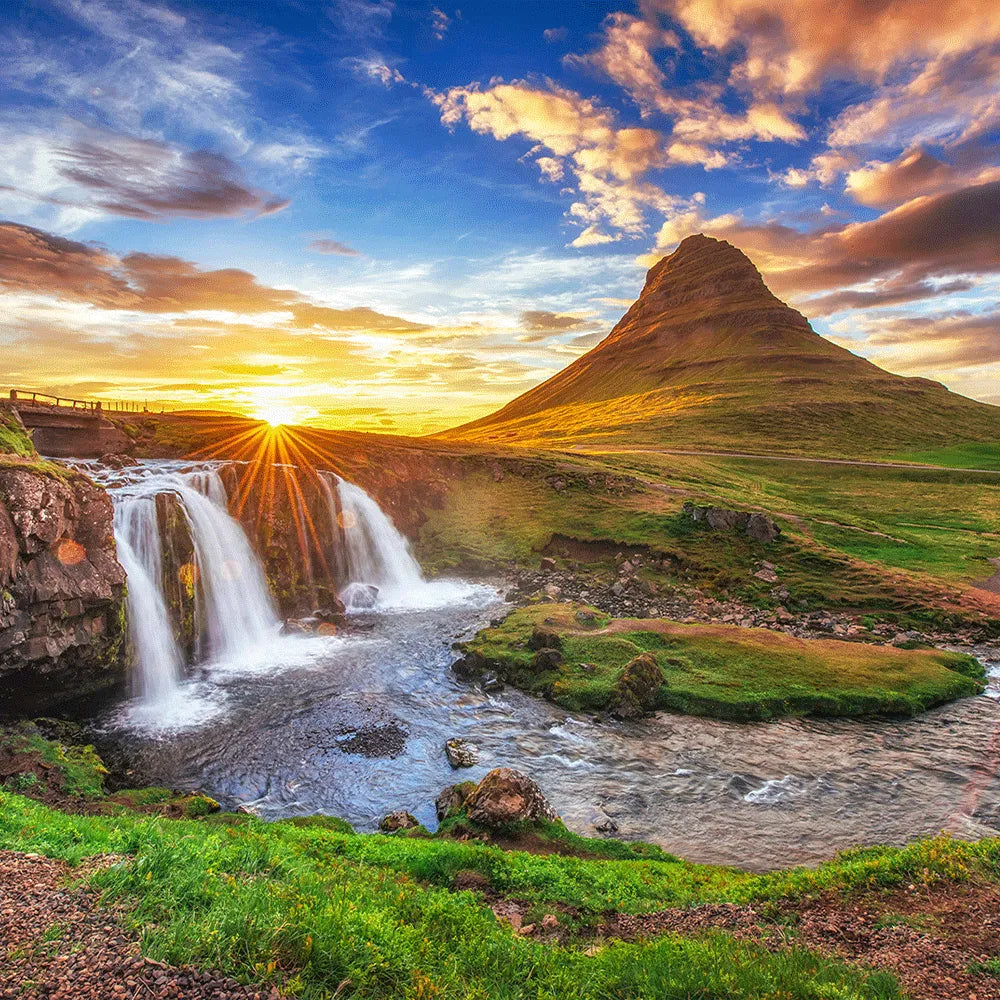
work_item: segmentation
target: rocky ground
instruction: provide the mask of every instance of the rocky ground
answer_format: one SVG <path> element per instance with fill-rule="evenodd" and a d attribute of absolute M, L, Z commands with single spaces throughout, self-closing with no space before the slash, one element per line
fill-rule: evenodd
<path fill-rule="evenodd" d="M 99 906 L 96 893 L 68 884 L 88 870 L 70 869 L 65 863 L 30 854 L 0 851 L 0 999 L 5 1000 L 136 1000 L 155 997 L 164 1000 L 281 1000 L 277 990 L 249 987 L 216 973 L 166 965 L 141 956 L 138 937 L 126 930 L 117 910 Z M 97 858 L 87 863 L 92 867 L 114 863 L 114 858 Z"/>
<path fill-rule="evenodd" d="M 961 632 L 900 630 L 892 624 L 878 623 L 867 628 L 859 615 L 828 610 L 792 611 L 780 604 L 773 609 L 760 608 L 737 600 L 719 601 L 693 589 L 656 592 L 639 575 L 642 565 L 642 556 L 619 554 L 617 578 L 608 583 L 591 575 L 560 568 L 554 559 L 543 557 L 539 570 L 520 570 L 506 579 L 506 599 L 512 603 L 521 605 L 538 596 L 550 601 L 574 601 L 589 604 L 616 618 L 665 618 L 680 622 L 725 624 L 782 631 L 801 638 L 833 638 L 887 644 L 925 642 L 935 645 L 949 644 L 970 647 L 983 642 L 985 638 L 972 629 Z M 789 594 L 780 585 L 772 564 L 762 561 L 755 566 L 755 575 L 775 583 L 774 596 L 776 600 L 788 599 Z"/>
<path fill-rule="evenodd" d="M 908 996 L 922 1000 L 1000 1000 L 1000 976 L 986 965 L 1000 949 L 1000 887 L 939 882 L 845 900 L 832 893 L 807 902 L 784 903 L 768 908 L 727 904 L 709 904 L 638 915 L 611 912 L 596 931 L 590 954 L 617 940 L 634 941 L 662 934 L 697 935 L 719 929 L 776 950 L 796 945 L 896 975 Z M 520 933 L 553 944 L 565 939 L 569 922 L 563 913 L 547 914 L 541 922 L 527 923 L 523 907 L 514 900 L 499 898 L 492 901 L 494 913 Z"/>

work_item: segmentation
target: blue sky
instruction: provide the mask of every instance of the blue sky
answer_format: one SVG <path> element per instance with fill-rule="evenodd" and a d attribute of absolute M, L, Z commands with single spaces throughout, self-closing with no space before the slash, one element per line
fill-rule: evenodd
<path fill-rule="evenodd" d="M 0 139 L 7 151 L 0 174 L 0 302 L 7 320 L 0 330 L 8 381 L 61 392 L 285 414 L 290 419 L 368 429 L 430 431 L 485 413 L 558 370 L 604 336 L 641 288 L 645 269 L 690 232 L 706 231 L 743 247 L 777 293 L 807 314 L 818 331 L 898 372 L 936 377 L 958 391 L 1000 403 L 1000 143 L 1000 21 L 983 2 L 794 0 L 778 8 L 758 0 L 649 0 L 641 4 L 523 2 L 443 4 L 382 0 L 231 4 L 58 2 L 7 3 L 0 12 Z"/>

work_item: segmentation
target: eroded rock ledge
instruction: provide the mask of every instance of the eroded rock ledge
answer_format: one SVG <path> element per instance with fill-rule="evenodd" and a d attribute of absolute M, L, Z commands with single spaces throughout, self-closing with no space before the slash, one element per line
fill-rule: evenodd
<path fill-rule="evenodd" d="M 61 476 L 29 467 L 0 468 L 0 676 L 17 710 L 58 703 L 114 685 L 124 675 L 125 575 L 115 556 L 112 501 L 105 491 L 80 474 Z"/>

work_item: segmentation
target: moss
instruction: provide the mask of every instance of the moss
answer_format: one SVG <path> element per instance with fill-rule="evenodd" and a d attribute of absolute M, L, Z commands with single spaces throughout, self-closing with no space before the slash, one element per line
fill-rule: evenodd
<path fill-rule="evenodd" d="M 652 708 L 749 721 L 792 715 L 852 716 L 873 715 L 912 715 L 949 700 L 981 692 L 984 670 L 974 657 L 931 649 L 908 650 L 833 640 L 802 640 L 778 632 L 721 625 L 683 625 L 661 619 L 610 620 L 583 606 L 572 604 L 531 606 L 514 612 L 498 627 L 485 629 L 464 646 L 467 666 L 499 672 L 505 680 L 526 690 L 543 694 L 570 710 L 615 711 L 630 716 Z M 529 643 L 538 626 L 560 633 L 563 661 L 557 668 L 539 672 Z M 650 692 L 658 671 L 662 682 L 653 698 Z M 594 623 L 580 625 L 593 614 Z"/>
<path fill-rule="evenodd" d="M 17 456 L 23 458 L 32 458 L 37 456 L 29 434 L 14 411 L 5 403 L 0 403 L 0 454 Z"/>

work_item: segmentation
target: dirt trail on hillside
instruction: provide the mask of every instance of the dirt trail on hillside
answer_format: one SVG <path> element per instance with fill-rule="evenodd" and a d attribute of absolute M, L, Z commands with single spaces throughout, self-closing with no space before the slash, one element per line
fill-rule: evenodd
<path fill-rule="evenodd" d="M 571 448 L 571 452 L 595 455 L 610 454 L 658 454 L 695 457 L 748 459 L 770 461 L 852 466 L 870 468 L 881 468 L 922 471 L 961 472 L 1000 476 L 1000 470 L 941 466 L 941 465 L 870 460 L 858 460 L 785 455 L 777 454 L 658 448 L 649 448 L 622 446 L 618 448 L 610 447 L 602 448 L 576 445 Z"/>
<path fill-rule="evenodd" d="M 973 585 L 975 588 L 987 591 L 996 594 L 1000 594 L 1000 557 L 988 560 L 999 569 L 990 577 Z"/>
<path fill-rule="evenodd" d="M 249 988 L 220 974 L 164 965 L 142 957 L 137 937 L 126 930 L 116 909 L 98 906 L 97 894 L 82 888 L 67 888 L 67 881 L 115 860 L 93 858 L 80 869 L 37 855 L 0 851 L 0 999 L 5 1000 L 184 1000 L 282 1000 L 277 990 Z"/>

